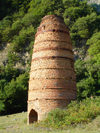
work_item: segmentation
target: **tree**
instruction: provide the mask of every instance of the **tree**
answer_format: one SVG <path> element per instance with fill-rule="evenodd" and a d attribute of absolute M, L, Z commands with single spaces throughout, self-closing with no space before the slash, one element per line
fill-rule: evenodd
<path fill-rule="evenodd" d="M 5 114 L 3 113 L 7 114 L 16 113 L 24 110 L 24 111 L 26 110 L 27 102 L 26 103 L 27 99 L 27 95 L 28 83 L 28 73 L 23 73 L 25 74 L 22 74 L 18 77 L 16 79 L 12 79 L 11 82 L 7 83 L 9 84 L 5 83 L 7 84 L 3 86 L 3 90 L 0 90 L 1 91 L 3 92 L 1 93 L 0 94 L 0 108 L 1 106 L 0 114 Z M 4 82 L 3 80 L 2 82 Z"/>
<path fill-rule="evenodd" d="M 99 21 L 100 23 L 100 16 L 96 16 L 98 15 L 95 13 L 91 13 L 93 14 L 88 15 L 85 17 L 78 18 L 74 24 L 73 25 L 71 29 L 71 34 L 72 40 L 76 40 L 77 43 L 78 39 L 79 41 L 83 39 L 87 39 L 88 40 L 93 34 L 94 33 L 99 30 L 100 30 Z M 74 44 L 76 45 L 78 44 Z"/>
<path fill-rule="evenodd" d="M 94 56 L 95 56 L 100 53 L 100 32 L 96 32 L 98 33 L 94 33 L 92 37 L 87 41 L 87 45 L 89 45 L 90 46 L 88 50 L 89 54 L 89 55 Z M 99 58 L 100 58 L 100 57 L 99 56 Z"/>

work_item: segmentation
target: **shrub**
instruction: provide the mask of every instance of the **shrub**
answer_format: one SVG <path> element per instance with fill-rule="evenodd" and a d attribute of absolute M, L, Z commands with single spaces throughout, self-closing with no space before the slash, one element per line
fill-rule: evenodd
<path fill-rule="evenodd" d="M 17 113 L 22 111 L 24 110 L 25 112 L 27 105 L 27 97 L 28 81 L 28 74 L 27 72 L 23 74 L 20 74 L 15 80 L 14 78 L 4 86 L 2 84 L 5 83 L 5 80 L 2 80 L 2 83 L 0 81 L 0 115 L 5 114 Z M 4 88 L 1 87 L 3 86 Z"/>
<path fill-rule="evenodd" d="M 13 40 L 13 45 L 12 43 L 13 47 L 13 51 L 16 52 L 20 52 L 24 51 L 25 53 L 25 47 L 28 47 L 28 43 L 32 40 L 33 40 L 32 35 L 34 35 L 34 28 L 31 24 L 29 27 L 25 29 L 26 28 L 21 28 L 23 29 L 19 32 L 19 36 L 15 36 Z"/>
<path fill-rule="evenodd" d="M 75 125 L 79 123 L 85 123 L 83 122 L 87 123 L 89 122 L 94 118 L 99 115 L 100 115 L 100 97 L 97 97 L 93 98 L 88 98 L 80 102 L 74 101 L 69 104 L 67 108 L 62 110 L 63 109 L 57 109 L 53 110 L 50 112 L 45 120 L 39 123 L 39 125 L 44 126 L 56 128 L 63 128 L 71 125 Z"/>

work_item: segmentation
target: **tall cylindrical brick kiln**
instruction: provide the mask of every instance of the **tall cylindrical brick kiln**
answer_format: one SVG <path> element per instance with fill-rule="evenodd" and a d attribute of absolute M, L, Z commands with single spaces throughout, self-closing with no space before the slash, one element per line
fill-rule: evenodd
<path fill-rule="evenodd" d="M 28 101 L 28 123 L 33 123 L 34 121 L 41 120 L 45 117 L 47 113 L 53 109 L 58 108 L 63 108 L 72 100 L 76 98 L 76 82 L 75 78 L 73 54 L 72 50 L 72 46 L 68 29 L 64 23 L 63 19 L 61 17 L 54 15 L 48 15 L 43 18 L 41 23 L 39 27 L 38 28 L 35 38 L 34 48 L 33 52 L 32 59 L 31 67 L 29 84 Z"/>

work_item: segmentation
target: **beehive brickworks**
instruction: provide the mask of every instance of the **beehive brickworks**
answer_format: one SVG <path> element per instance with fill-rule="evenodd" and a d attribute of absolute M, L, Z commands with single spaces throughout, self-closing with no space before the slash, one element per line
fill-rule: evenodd
<path fill-rule="evenodd" d="M 74 59 L 72 49 L 72 45 L 71 43 L 69 31 L 62 18 L 58 16 L 54 15 L 48 15 L 43 18 L 41 23 L 37 30 L 35 37 L 34 47 L 33 52 L 31 65 L 30 76 L 29 84 L 28 99 L 28 123 L 32 123 L 35 121 L 42 120 L 46 117 L 47 113 L 56 108 L 63 108 L 67 106 L 70 101 L 76 99 L 76 78 L 74 68 Z"/>

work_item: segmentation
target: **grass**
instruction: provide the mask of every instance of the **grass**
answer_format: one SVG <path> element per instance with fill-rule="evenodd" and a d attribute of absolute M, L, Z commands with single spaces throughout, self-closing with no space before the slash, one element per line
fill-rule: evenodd
<path fill-rule="evenodd" d="M 27 125 L 27 113 L 25 112 L 20 113 L 16 114 L 9 115 L 3 116 L 0 117 L 0 133 L 100 133 L 100 97 L 95 97 L 97 98 L 88 98 L 80 102 L 74 101 L 70 103 L 67 107 L 67 109 L 61 110 L 62 109 L 57 109 L 53 110 L 48 114 L 47 118 L 43 121 L 38 123 Z"/>
<path fill-rule="evenodd" d="M 25 112 L 20 113 L 11 115 L 3 116 L 0 117 L 0 133 L 100 133 L 100 115 L 93 120 L 92 121 L 91 123 L 85 124 L 78 124 L 77 126 L 73 127 L 71 126 L 66 129 L 67 130 L 55 129 L 56 130 L 48 128 L 34 127 L 34 124 L 28 125 L 27 124 L 27 113 Z"/>

